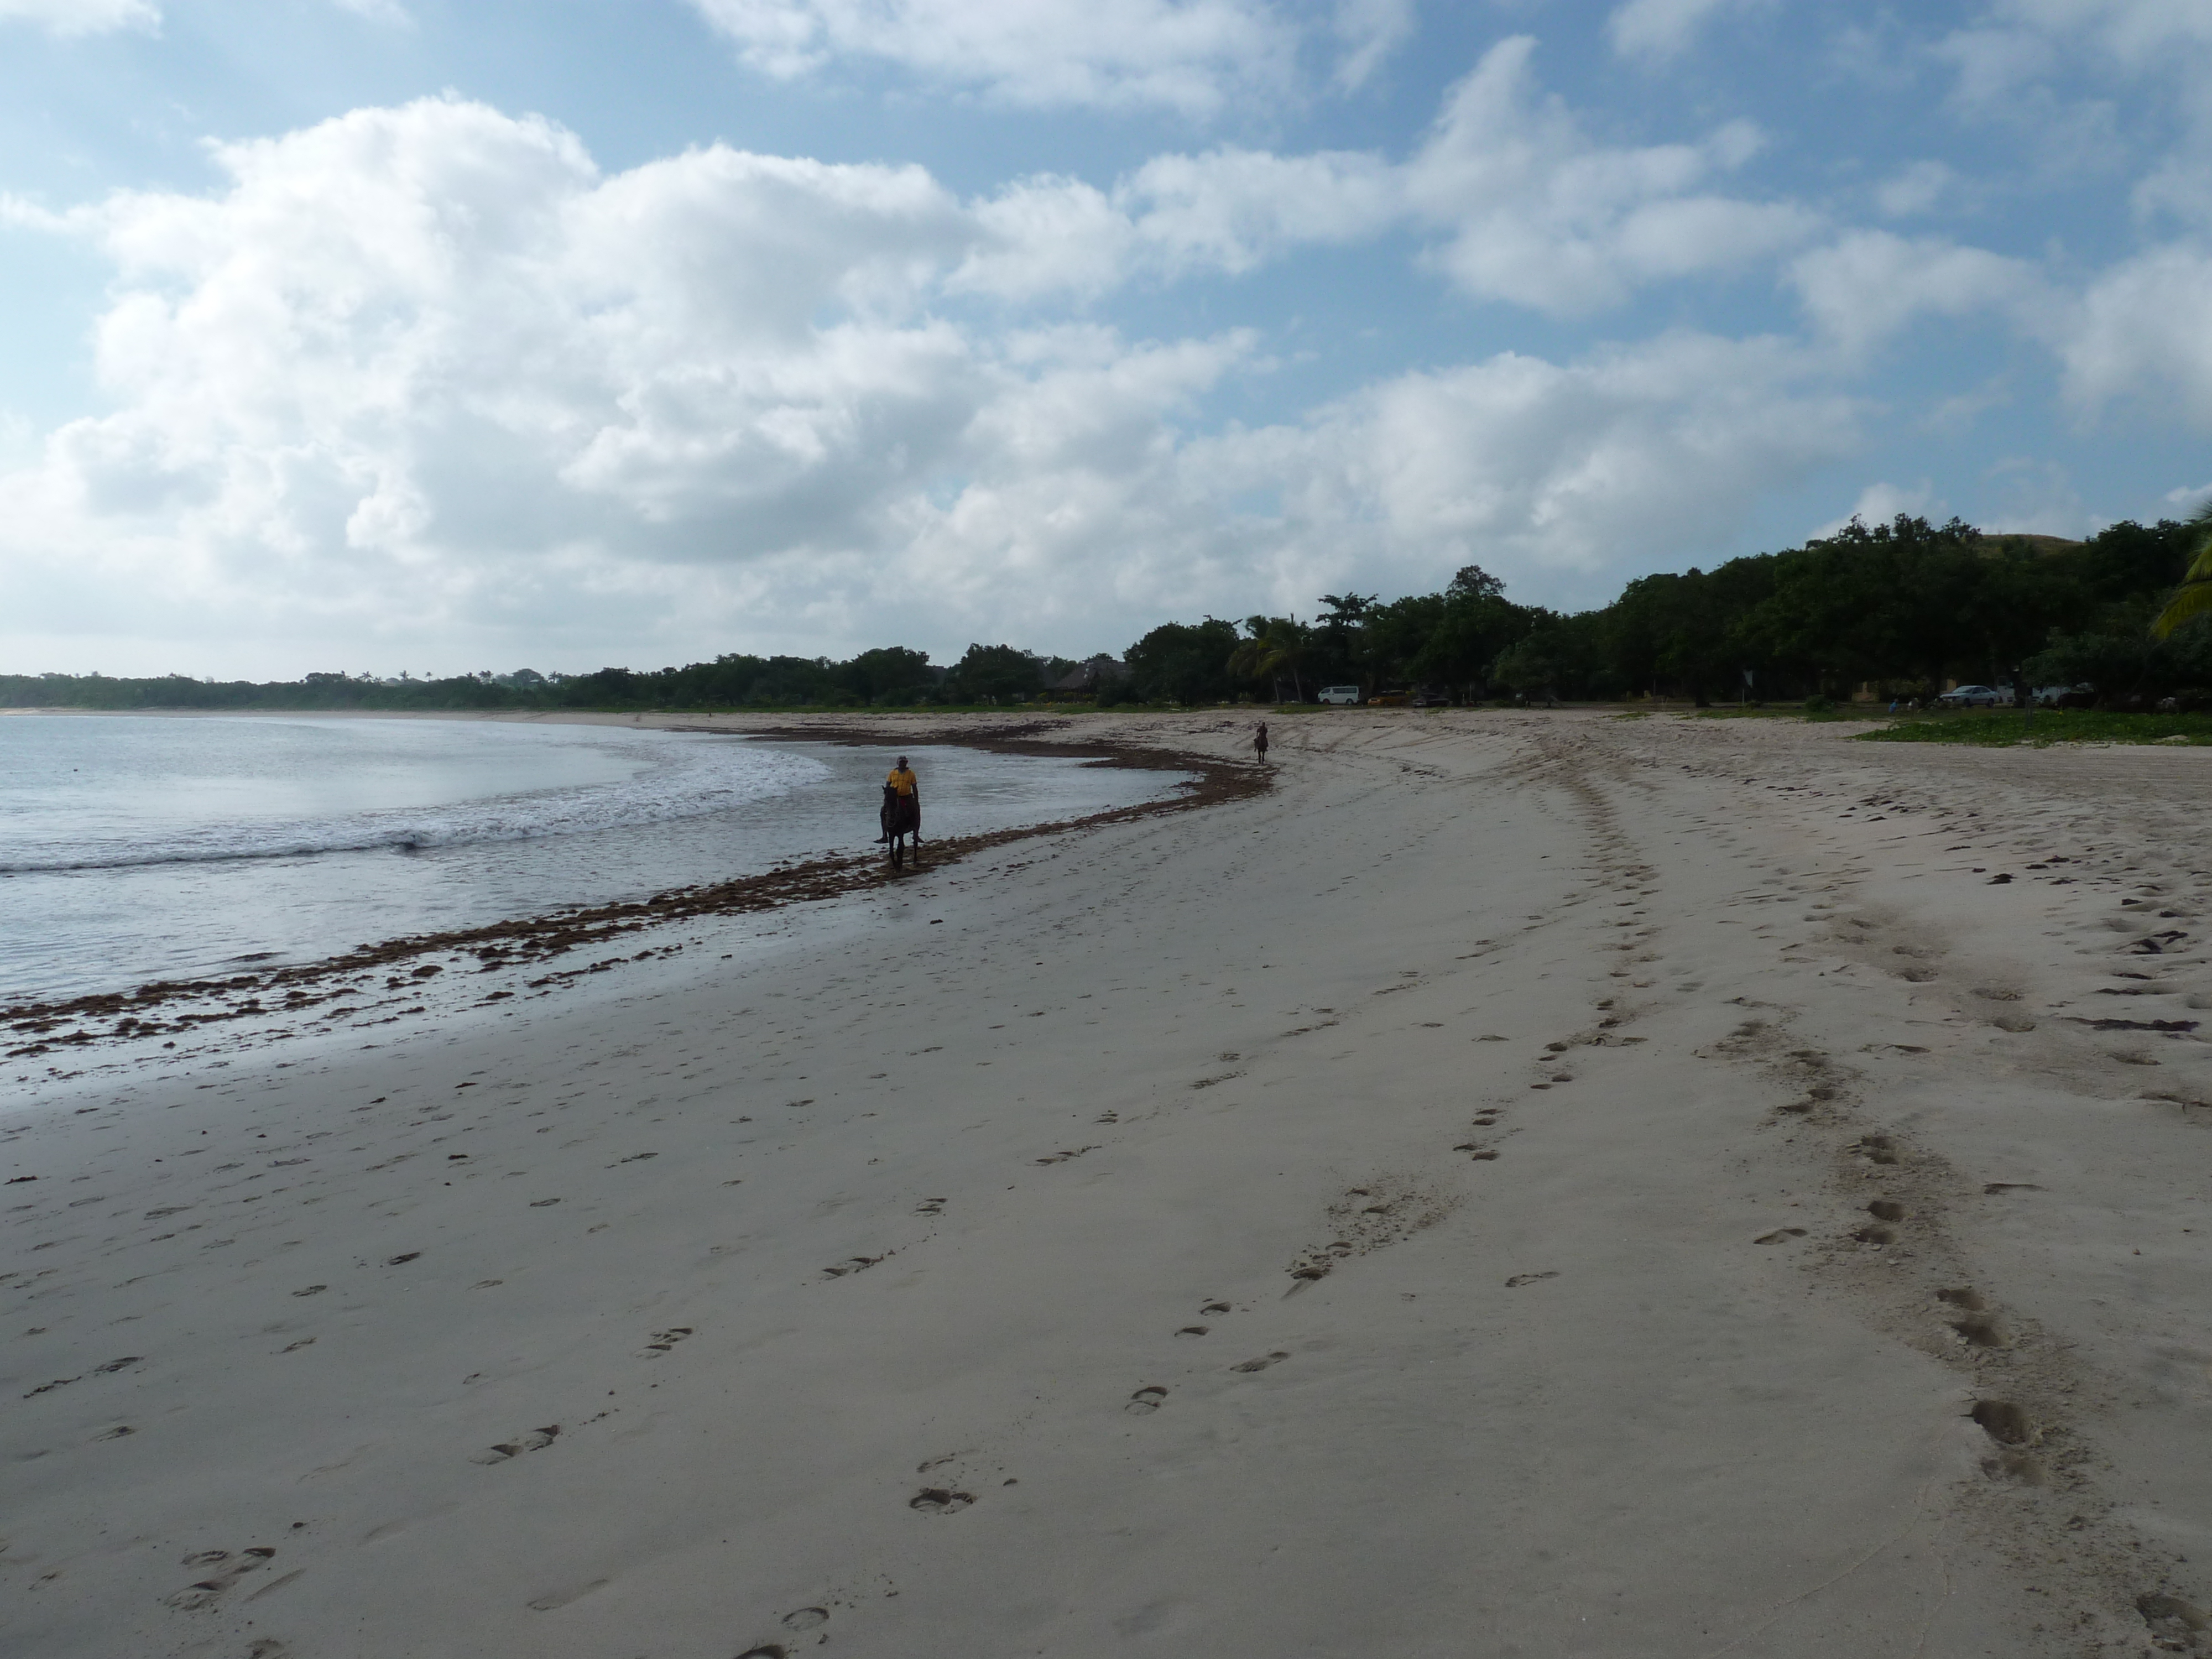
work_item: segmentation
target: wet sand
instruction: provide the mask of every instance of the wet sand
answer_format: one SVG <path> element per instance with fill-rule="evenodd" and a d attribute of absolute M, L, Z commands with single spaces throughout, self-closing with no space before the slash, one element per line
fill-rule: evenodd
<path fill-rule="evenodd" d="M 7 1125 L 4 1648 L 50 1656 L 748 1655 L 2045 1655 L 2186 1650 L 2212 1597 L 2206 1186 L 2205 759 L 2194 750 L 1989 751 L 1849 743 L 1834 726 L 1555 714 L 1350 711 L 1271 721 L 1277 791 L 1000 845 L 810 908 L 842 919 L 726 962 L 706 950 L 614 969 L 516 1009 L 394 1036 L 375 1052 L 270 1049 L 57 1086 Z M 1082 736 L 1238 757 L 1247 725 L 1207 716 L 1083 721 Z"/>

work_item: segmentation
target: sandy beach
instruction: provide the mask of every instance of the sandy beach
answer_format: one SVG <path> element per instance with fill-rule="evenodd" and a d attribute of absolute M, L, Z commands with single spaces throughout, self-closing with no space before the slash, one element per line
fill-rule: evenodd
<path fill-rule="evenodd" d="M 1990 750 L 1849 742 L 1846 726 L 1584 714 L 1352 710 L 1273 720 L 1273 791 L 975 849 L 902 879 L 786 907 L 754 949 L 715 951 L 696 916 L 627 936 L 625 964 L 531 999 L 351 1043 L 271 1047 L 53 1083 L 0 1122 L 7 1319 L 0 1650 L 47 1659 L 244 1659 L 1184 1656 L 2045 1656 L 2212 1650 L 2212 1338 L 2204 840 L 2212 755 L 2198 749 Z M 1075 736 L 1239 758 L 1250 722 L 1215 714 L 1083 719 Z M 887 720 L 887 742 L 955 725 Z"/>

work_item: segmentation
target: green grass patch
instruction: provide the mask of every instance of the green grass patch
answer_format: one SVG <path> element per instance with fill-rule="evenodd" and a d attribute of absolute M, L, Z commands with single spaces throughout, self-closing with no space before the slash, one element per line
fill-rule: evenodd
<path fill-rule="evenodd" d="M 1840 714 L 1832 708 L 1809 709 L 1796 704 L 1776 704 L 1765 706 L 1735 707 L 1717 707 L 1692 712 L 1689 717 L 1700 720 L 1802 720 L 1817 721 L 1859 717 Z"/>
<path fill-rule="evenodd" d="M 2193 746 L 2212 744 L 2212 714 L 2141 714 L 2079 710 L 2036 710 L 2031 717 L 2019 709 L 1930 714 L 1903 719 L 1883 729 L 1856 734 L 1856 740 L 1965 744 L 1985 746 L 2010 746 L 2026 743 L 2039 747 L 2054 743 L 2159 744 L 2179 738 Z"/>

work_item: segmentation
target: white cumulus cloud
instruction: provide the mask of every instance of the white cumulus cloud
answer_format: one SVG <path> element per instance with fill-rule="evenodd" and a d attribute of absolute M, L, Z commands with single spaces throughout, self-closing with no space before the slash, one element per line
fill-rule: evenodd
<path fill-rule="evenodd" d="M 2060 347 L 2068 393 L 2088 408 L 2133 395 L 2171 399 L 2197 429 L 2212 429 L 2212 256 L 2190 246 L 2171 245 L 2122 262 L 2090 284 Z"/>
<path fill-rule="evenodd" d="M 155 29 L 161 21 L 161 10 L 153 0 L 0 0 L 0 23 L 21 22 L 38 27 L 56 36 L 82 36 L 131 28 Z"/>
<path fill-rule="evenodd" d="M 1756 131 L 1739 123 L 1722 127 L 1700 143 L 1630 148 L 1602 146 L 1589 138 L 1562 101 L 1539 94 L 1531 68 L 1534 40 L 1516 36 L 1495 46 L 1452 94 L 1428 143 L 1408 166 L 1405 189 L 1414 209 L 1430 223 L 1449 228 L 1449 240 L 1437 255 L 1438 264 L 1467 292 L 1561 314 L 1582 313 L 1618 302 L 1643 283 L 1742 266 L 1802 243 L 1817 228 L 1817 217 L 1796 204 L 1747 200 L 1710 191 L 1706 182 L 1743 165 L 1759 147 Z"/>
<path fill-rule="evenodd" d="M 96 360 L 107 407 L 11 447 L 0 482 L 0 648 L 42 666 L 205 667 L 270 672 L 420 658 L 433 638 L 471 665 L 679 659 L 736 647 L 841 651 L 896 639 L 943 652 L 983 637 L 1069 650 L 1119 647 L 1163 616 L 1305 607 L 1340 583 L 1432 585 L 1472 556 L 1549 598 L 1724 538 L 1759 492 L 1853 448 L 1860 411 L 1818 380 L 1818 357 L 1777 343 L 1679 335 L 1561 363 L 1520 354 L 1395 377 L 1310 412 L 1252 428 L 1210 422 L 1206 399 L 1233 378 L 1269 373 L 1263 341 L 1246 330 L 1146 342 L 1066 314 L 987 326 L 962 310 L 963 294 L 1083 296 L 1071 240 L 1122 270 L 1239 269 L 1291 242 L 1362 236 L 1407 213 L 1406 165 L 1357 156 L 1165 158 L 1108 191 L 1046 179 L 965 202 L 917 167 L 836 165 L 708 147 L 607 174 L 565 129 L 455 100 L 430 100 L 213 150 L 227 181 L 207 194 L 146 191 L 17 222 L 84 238 L 112 263 Z M 1699 204 L 1668 192 L 1716 162 L 1703 151 L 1656 165 L 1658 203 Z M 1607 195 L 1612 245 L 1632 250 L 1635 188 Z M 1667 268 L 1664 248 L 1619 254 L 1635 270 Z M 182 664 L 161 642 L 195 639 L 203 654 Z"/>
<path fill-rule="evenodd" d="M 1624 56 L 1662 60 L 1674 57 L 1692 45 L 1697 34 L 1721 16 L 1766 4 L 1769 0 L 1626 0 L 1607 19 L 1607 32 L 1615 51 Z"/>
<path fill-rule="evenodd" d="M 744 63 L 781 79 L 806 75 L 840 58 L 886 62 L 938 82 L 972 88 L 1018 105 L 1170 108 L 1194 117 L 1210 116 L 1239 94 L 1290 85 L 1304 28 L 1262 0 L 691 0 L 710 24 L 737 44 Z M 1353 53 L 1381 51 L 1376 23 L 1354 28 Z"/>
<path fill-rule="evenodd" d="M 1885 231 L 1861 230 L 1796 258 L 1789 273 L 1809 314 L 1824 334 L 1854 352 L 1881 344 L 1927 315 L 1956 318 L 1987 317 L 2035 332 L 2050 327 L 2058 304 L 2037 264 L 1936 238 L 1906 239 Z"/>

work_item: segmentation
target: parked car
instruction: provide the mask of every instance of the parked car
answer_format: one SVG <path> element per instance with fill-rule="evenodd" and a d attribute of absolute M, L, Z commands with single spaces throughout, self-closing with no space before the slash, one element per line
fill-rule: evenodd
<path fill-rule="evenodd" d="M 1334 705 L 1358 705 L 1362 701 L 1360 688 L 1357 685 L 1335 685 L 1321 688 L 1316 696 L 1319 703 Z"/>
<path fill-rule="evenodd" d="M 1968 684 L 1959 686 L 1942 694 L 1935 700 L 1938 707 L 1952 708 L 2007 706 L 2013 701 L 2009 694 L 1985 685 Z"/>
<path fill-rule="evenodd" d="M 1450 707 L 1450 698 L 1447 693 L 1430 688 L 1424 688 L 1416 690 L 1411 696 L 1411 705 L 1417 708 Z"/>
<path fill-rule="evenodd" d="M 1409 694 L 1402 690 L 1379 691 L 1367 699 L 1368 705 L 1377 707 L 1406 707 L 1409 702 Z"/>

